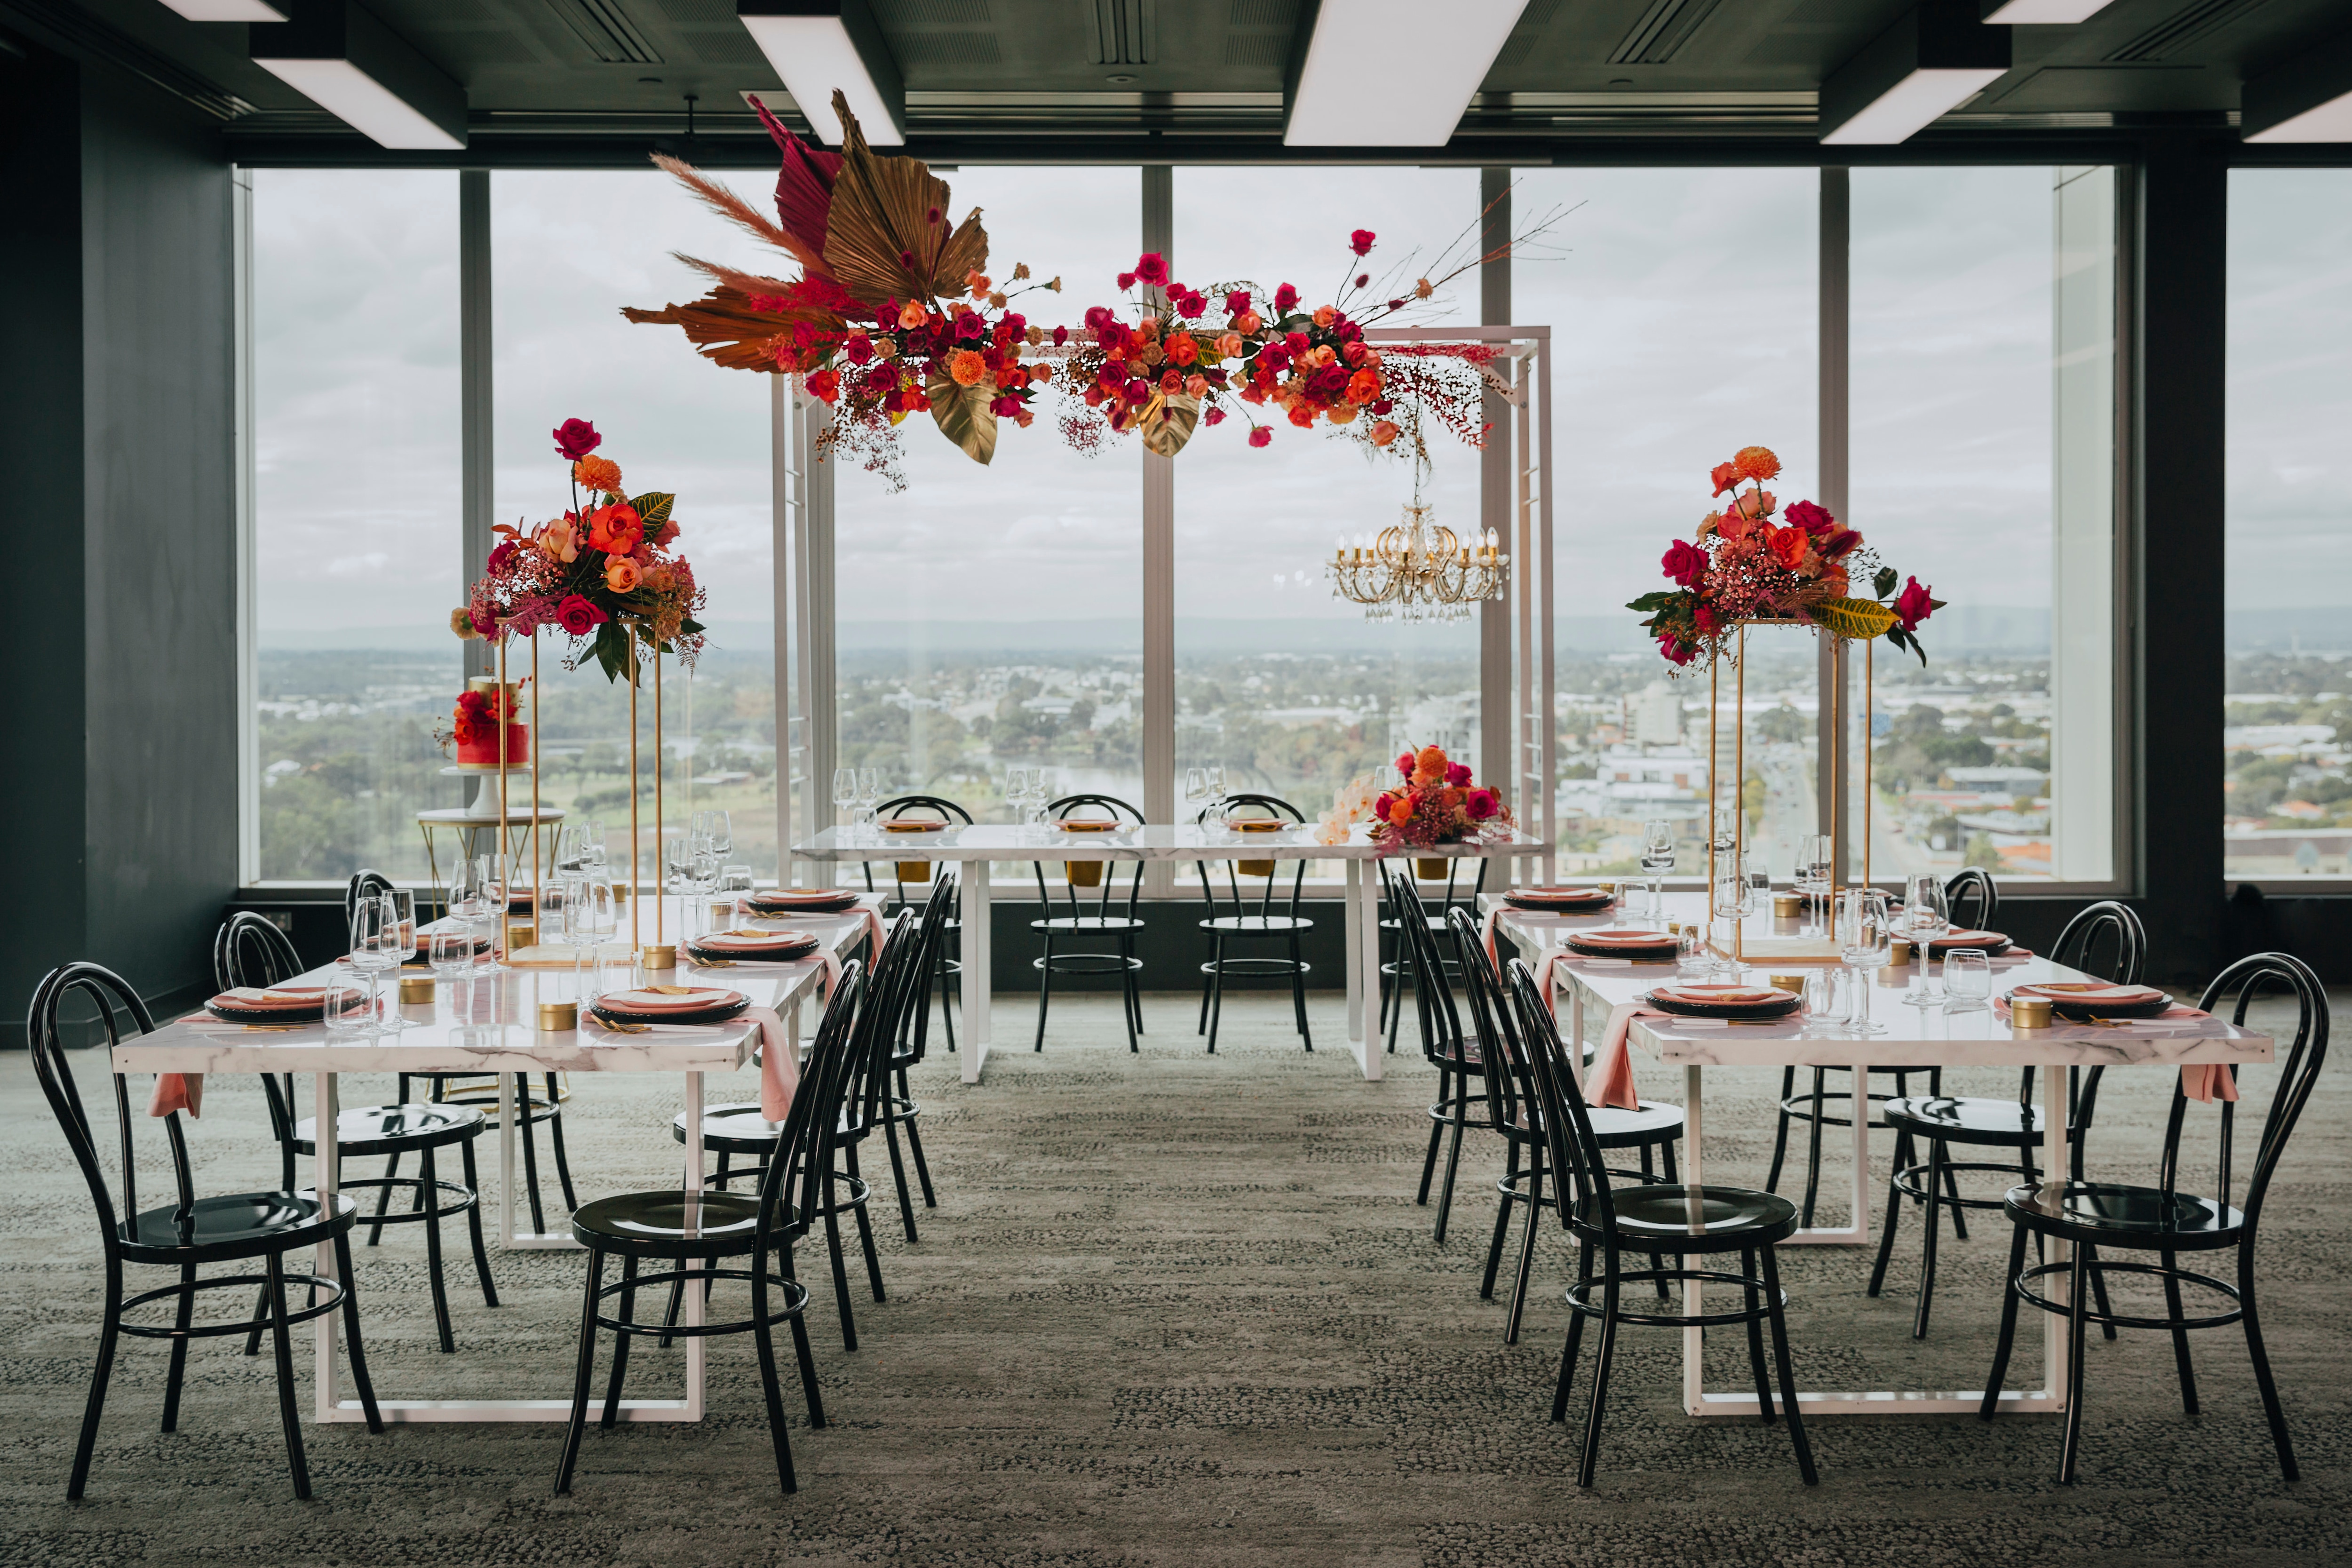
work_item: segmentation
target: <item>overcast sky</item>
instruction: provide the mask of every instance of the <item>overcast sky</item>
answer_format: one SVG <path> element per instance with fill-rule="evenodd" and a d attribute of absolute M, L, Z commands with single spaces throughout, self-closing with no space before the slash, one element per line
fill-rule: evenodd
<path fill-rule="evenodd" d="M 1657 583 L 1656 557 L 1708 508 L 1706 469 L 1743 444 L 1770 445 L 1787 464 L 1782 501 L 1816 494 L 1816 175 L 1809 170 L 1548 170 L 1522 179 L 1517 215 L 1575 205 L 1552 238 L 1558 258 L 1517 264 L 1514 315 L 1553 328 L 1559 613 L 1602 616 Z M 263 639 L 366 643 L 441 622 L 459 598 L 457 176 L 444 173 L 257 172 L 256 344 Z M 1850 518 L 1891 561 L 1958 604 L 2046 605 L 2050 500 L 2051 171 L 1911 169 L 1853 175 L 1853 490 Z M 494 174 L 496 496 L 502 521 L 551 516 L 566 495 L 547 432 L 566 416 L 593 418 L 635 489 L 667 489 L 720 623 L 769 619 L 769 379 L 701 362 L 673 329 L 628 326 L 618 307 L 688 300 L 699 289 L 672 248 L 772 269 L 775 260 L 652 173 Z M 2338 605 L 2352 584 L 2346 487 L 2328 469 L 2352 414 L 2352 171 L 2235 173 L 2231 177 L 2231 604 Z M 1030 430 L 1004 430 L 993 466 L 975 466 L 918 419 L 902 427 L 907 492 L 845 465 L 837 476 L 842 617 L 1009 620 L 1138 614 L 1139 461 L 1130 442 L 1088 460 L 1065 448 L 1047 413 Z M 1177 466 L 1180 615 L 1351 620 L 1318 574 L 1335 534 L 1383 526 L 1412 494 L 1409 468 L 1282 426 L 1270 449 L 1248 449 L 1239 422 L 1200 432 Z M 1238 278 L 1328 298 L 1355 227 L 1379 233 L 1374 264 L 1441 248 L 1476 216 L 1474 171 L 1179 169 L 1175 274 L 1198 287 Z M 1033 320 L 1077 321 L 1139 251 L 1139 178 L 1134 170 L 968 169 L 947 173 L 957 210 L 983 205 L 998 277 L 1022 259 L 1066 290 L 1024 300 Z M 1476 526 L 1475 457 L 1440 438 L 1431 494 L 1443 522 Z M 764 204 L 770 182 L 742 174 L 734 185 Z"/>

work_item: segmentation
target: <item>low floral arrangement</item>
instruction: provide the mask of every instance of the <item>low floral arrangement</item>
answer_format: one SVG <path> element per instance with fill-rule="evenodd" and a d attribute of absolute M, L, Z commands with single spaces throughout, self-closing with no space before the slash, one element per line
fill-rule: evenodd
<path fill-rule="evenodd" d="M 1897 572 L 1882 564 L 1855 531 L 1843 527 L 1830 512 L 1810 500 L 1792 501 L 1783 511 L 1763 485 L 1781 474 L 1780 461 L 1769 448 L 1749 446 L 1713 469 L 1714 495 L 1731 500 L 1701 520 L 1696 543 L 1676 540 L 1662 559 L 1662 569 L 1678 586 L 1644 595 L 1626 607 L 1650 614 L 1643 622 L 1667 659 L 1679 667 L 1725 655 L 1740 621 L 1807 621 L 1843 640 L 1864 641 L 1880 636 L 1927 660 L 1915 632 L 1943 604 L 1912 576 L 1896 595 Z M 1856 596 L 1852 586 L 1857 576 L 1866 577 L 1874 597 Z"/>
<path fill-rule="evenodd" d="M 1044 342 L 1046 332 L 1007 307 L 1012 297 L 1037 289 L 1059 291 L 1060 279 L 1002 289 L 987 276 L 989 239 L 977 209 L 959 224 L 947 220 L 950 189 L 917 159 L 875 155 L 839 92 L 833 101 L 845 130 L 842 153 L 825 153 L 801 141 L 754 97 L 750 100 L 782 153 L 774 221 L 691 166 L 662 153 L 653 159 L 716 211 L 800 265 L 797 279 L 771 278 L 680 255 L 716 285 L 702 300 L 654 310 L 624 308 L 631 322 L 677 324 L 700 353 L 724 367 L 801 376 L 808 394 L 835 407 L 834 422 L 819 437 L 819 456 L 842 449 L 901 489 L 895 427 L 910 414 L 929 413 L 939 428 L 978 463 L 992 460 L 1000 417 L 1030 425 L 1031 382 L 1046 378 L 1046 369 L 1022 363 L 1023 350 Z M 1010 282 L 1031 278 L 1024 263 L 1013 268 Z"/>
<path fill-rule="evenodd" d="M 1354 269 L 1373 251 L 1378 237 L 1368 229 L 1353 230 L 1348 245 L 1352 279 L 1329 303 L 1305 309 L 1299 289 L 1285 281 L 1268 295 L 1255 282 L 1221 282 L 1203 291 L 1172 279 L 1163 256 L 1145 253 L 1116 283 L 1133 298 L 1125 308 L 1090 307 L 1058 379 L 1060 390 L 1076 404 L 1060 421 L 1065 438 L 1077 450 L 1097 451 L 1106 435 L 1136 431 L 1153 453 L 1172 458 L 1201 425 L 1214 426 L 1239 412 L 1250 426 L 1249 445 L 1264 448 L 1275 434 L 1252 410 L 1276 411 L 1298 429 L 1336 426 L 1373 450 L 1388 449 L 1405 433 L 1419 451 L 1424 417 L 1443 426 L 1471 447 L 1484 444 L 1483 395 L 1509 388 L 1491 368 L 1495 348 L 1477 343 L 1372 346 L 1362 340 L 1366 328 L 1405 319 L 1466 270 L 1512 254 L 1558 221 L 1549 215 L 1527 233 L 1483 253 L 1465 253 L 1459 238 L 1426 274 L 1405 283 L 1413 255 L 1380 276 Z"/>
<path fill-rule="evenodd" d="M 592 652 L 610 680 L 635 677 L 628 632 L 637 632 L 640 657 L 675 652 L 689 664 L 703 646 L 705 627 L 694 618 L 707 598 L 688 561 L 671 552 L 680 531 L 671 516 L 674 495 L 656 491 L 626 498 L 618 464 L 593 454 L 603 438 L 589 421 L 569 418 L 552 433 L 558 456 L 569 461 L 573 505 L 561 516 L 528 531 L 501 523 L 483 576 L 470 588 L 467 605 L 452 613 L 451 628 L 462 638 L 534 635 L 541 626 L 556 626 L 574 639 L 565 665 L 573 668 Z"/>
<path fill-rule="evenodd" d="M 1505 835 L 1516 827 L 1514 817 L 1494 789 L 1474 784 L 1469 766 L 1450 761 L 1444 749 L 1432 745 L 1401 754 L 1395 762 L 1402 782 L 1379 795 L 1371 806 L 1375 819 L 1370 835 L 1385 854 L 1411 847 L 1425 847 Z"/>

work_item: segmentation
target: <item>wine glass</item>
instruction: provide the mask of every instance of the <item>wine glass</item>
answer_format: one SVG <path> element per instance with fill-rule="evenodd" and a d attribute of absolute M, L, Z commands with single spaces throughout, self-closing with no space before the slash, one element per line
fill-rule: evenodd
<path fill-rule="evenodd" d="M 360 899 L 353 910 L 350 926 L 350 962 L 353 969 L 368 980 L 365 1011 L 370 1028 L 378 1026 L 380 975 L 396 968 L 402 961 L 397 908 L 389 895 Z"/>
<path fill-rule="evenodd" d="M 877 818 L 878 805 L 883 795 L 882 769 L 876 767 L 861 767 L 856 772 L 856 797 L 860 820 L 870 827 Z"/>
<path fill-rule="evenodd" d="M 698 837 L 688 863 L 688 887 L 695 905 L 694 928 L 699 934 L 706 934 L 710 914 L 710 896 L 719 884 L 721 863 L 710 847 L 708 834 Z"/>
<path fill-rule="evenodd" d="M 1944 984 L 1950 1012 L 1962 1012 L 1989 1008 L 1991 988 L 1989 954 L 1980 950 L 1955 949 L 1944 959 Z"/>
<path fill-rule="evenodd" d="M 593 878 L 583 878 L 574 885 L 567 926 L 568 938 L 575 946 L 575 994 L 584 1001 L 601 992 L 601 985 L 591 992 L 579 989 L 585 982 L 584 969 L 601 973 L 602 948 L 618 931 L 618 910 L 610 883 Z"/>
<path fill-rule="evenodd" d="M 1204 822 L 1203 816 L 1209 797 L 1206 769 L 1195 765 L 1186 770 L 1183 785 L 1183 795 L 1187 807 L 1188 816 L 1197 822 Z"/>
<path fill-rule="evenodd" d="M 608 854 L 604 826 L 600 819 L 593 817 L 587 819 L 583 829 L 589 860 L 589 869 L 593 873 L 602 874 L 608 867 Z"/>
<path fill-rule="evenodd" d="M 1663 878 L 1675 868 L 1675 847 L 1672 821 L 1665 819 L 1651 819 L 1644 823 L 1641 866 L 1645 874 L 1645 884 L 1648 894 L 1647 904 L 1651 919 L 1663 919 L 1664 915 Z"/>
<path fill-rule="evenodd" d="M 857 792 L 857 770 L 853 767 L 836 767 L 832 773 L 832 800 L 839 813 L 854 813 Z"/>
<path fill-rule="evenodd" d="M 1906 991 L 1905 1004 L 1923 1007 L 1941 1005 L 1945 997 L 1929 962 L 1929 942 L 1948 929 L 1947 895 L 1939 879 L 1932 873 L 1917 873 L 1906 876 L 1904 902 L 1903 931 L 1913 941 L 1918 984 Z"/>
<path fill-rule="evenodd" d="M 1208 764 L 1206 769 L 1213 817 L 1221 826 L 1226 821 L 1228 792 L 1224 764 L 1221 763 Z"/>
<path fill-rule="evenodd" d="M 1869 973 L 1886 965 L 1891 956 L 1892 931 L 1886 895 L 1880 889 L 1851 887 L 1836 899 L 1835 932 L 1842 959 L 1852 974 L 1850 1002 L 1846 1026 L 1859 1036 L 1885 1034 L 1886 1028 L 1870 1016 Z"/>
<path fill-rule="evenodd" d="M 1832 863 L 1831 837 L 1826 835 L 1815 834 L 1798 837 L 1792 885 L 1803 898 L 1803 917 L 1799 935 L 1816 935 L 1821 928 L 1816 923 L 1816 900 L 1825 900 L 1831 889 Z"/>
<path fill-rule="evenodd" d="M 1714 889 L 1714 918 L 1725 932 L 1718 942 L 1715 971 L 1727 979 L 1735 978 L 1740 966 L 1736 954 L 1739 924 L 1754 907 L 1752 888 L 1743 868 L 1741 857 L 1734 853 L 1718 857 Z"/>
<path fill-rule="evenodd" d="M 713 808 L 703 814 L 707 819 L 707 832 L 709 847 L 713 854 L 723 863 L 733 850 L 730 814 L 726 809 Z"/>
<path fill-rule="evenodd" d="M 505 919 L 509 910 L 511 862 L 507 857 L 494 852 L 478 858 L 480 910 L 479 918 L 489 925 L 493 937 L 490 954 L 490 966 L 495 970 Z"/>

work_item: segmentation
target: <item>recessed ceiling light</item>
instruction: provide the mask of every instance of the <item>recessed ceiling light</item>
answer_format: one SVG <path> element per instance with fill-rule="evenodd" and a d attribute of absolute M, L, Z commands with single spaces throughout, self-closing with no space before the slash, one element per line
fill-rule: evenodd
<path fill-rule="evenodd" d="M 642 77 L 636 79 L 640 85 L 659 85 L 663 83 L 663 79 L 656 77 Z"/>
<path fill-rule="evenodd" d="M 199 22 L 225 22 L 275 23 L 286 20 L 292 0 L 285 0 L 284 5 L 269 4 L 268 0 L 165 0 L 166 5 L 188 20 Z"/>
<path fill-rule="evenodd" d="M 1115 85 L 1129 85 L 1134 83 L 1139 79 L 1135 75 L 1120 74 L 1114 74 L 1108 76 L 1105 79 L 1107 82 Z"/>
<path fill-rule="evenodd" d="M 1349 5 L 1325 4 L 1319 7 L 1303 62 L 1289 89 L 1284 144 L 1294 146 L 1440 146 L 1448 142 L 1526 5 L 1526 0 L 1454 0 L 1440 12 L 1420 0 L 1355 0 Z M 1410 89 L 1383 95 L 1377 113 L 1366 113 L 1366 83 L 1396 79 L 1401 70 L 1410 72 Z"/>
<path fill-rule="evenodd" d="M 1923 0 L 1825 79 L 1819 93 L 1820 141 L 1826 144 L 1896 144 L 1969 100 L 2008 72 L 2011 62 L 2011 36 L 2007 28 L 1982 26 L 1975 0 Z"/>
<path fill-rule="evenodd" d="M 250 26 L 247 49 L 253 61 L 383 147 L 401 150 L 457 151 L 467 147 L 467 102 L 464 89 L 443 74 L 399 36 L 352 0 L 297 0 L 291 20 Z"/>
<path fill-rule="evenodd" d="M 2008 0 L 1995 10 L 1982 16 L 1983 23 L 1993 25 L 2069 25 L 2081 23 L 2105 8 L 2111 0 Z"/>
<path fill-rule="evenodd" d="M 895 146 L 904 144 L 904 87 L 888 47 L 864 0 L 737 0 L 737 14 L 821 141 L 840 146 L 844 132 L 831 103 L 835 91 L 842 92 L 868 144 Z"/>

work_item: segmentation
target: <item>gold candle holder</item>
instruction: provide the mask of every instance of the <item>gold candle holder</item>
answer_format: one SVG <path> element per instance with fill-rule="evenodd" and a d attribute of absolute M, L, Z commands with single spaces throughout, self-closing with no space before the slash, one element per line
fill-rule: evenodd
<path fill-rule="evenodd" d="M 645 969 L 664 971 L 676 969 L 677 950 L 675 943 L 648 943 L 640 950 L 639 962 Z"/>
<path fill-rule="evenodd" d="M 1774 893 L 1772 897 L 1772 914 L 1775 919 L 1792 919 L 1801 917 L 1801 895 L 1794 893 Z"/>
<path fill-rule="evenodd" d="M 1446 858 L 1416 858 L 1414 861 L 1415 879 L 1424 881 L 1443 881 L 1447 878 L 1449 862 Z"/>
<path fill-rule="evenodd" d="M 1767 976 L 1769 984 L 1775 987 L 1801 994 L 1804 987 L 1803 976 L 1793 974 L 1771 974 Z"/>
<path fill-rule="evenodd" d="M 1889 942 L 1889 967 L 1905 967 L 1912 963 L 1914 959 L 1914 943 L 1906 940 L 1896 939 Z"/>
<path fill-rule="evenodd" d="M 434 1001 L 436 982 L 431 974 L 420 975 L 402 975 L 399 982 L 399 1000 L 403 1005 L 416 1004 L 430 1004 Z"/>
<path fill-rule="evenodd" d="M 2053 1004 L 2048 998 L 2015 997 L 2011 1000 L 2011 1020 L 2013 1029 L 2047 1029 L 2053 1024 Z"/>
<path fill-rule="evenodd" d="M 1077 888 L 1093 889 L 1100 886 L 1103 873 L 1104 861 L 1097 860 L 1064 862 L 1068 885 Z"/>
<path fill-rule="evenodd" d="M 564 1032 L 576 1030 L 578 1026 L 578 1003 L 567 1002 L 542 1002 L 538 1008 L 538 1029 L 542 1032 Z"/>

